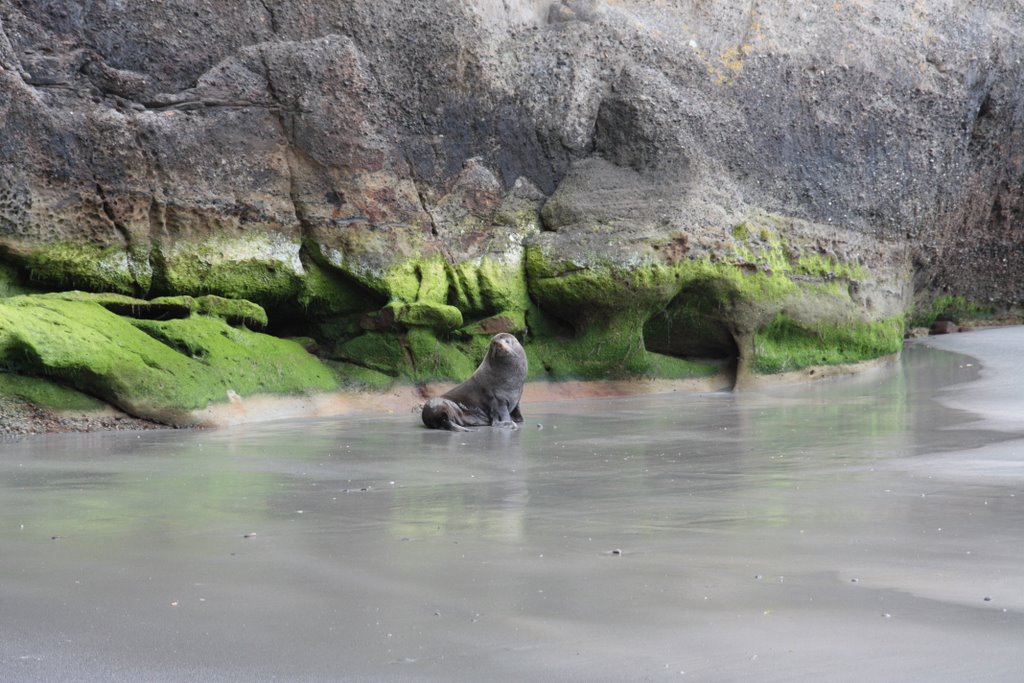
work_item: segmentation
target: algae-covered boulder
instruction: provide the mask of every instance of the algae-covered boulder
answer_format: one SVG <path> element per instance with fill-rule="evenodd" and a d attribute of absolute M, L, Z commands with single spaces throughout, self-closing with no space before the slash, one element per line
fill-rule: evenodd
<path fill-rule="evenodd" d="M 770 374 L 798 370 L 811 366 L 847 364 L 898 353 L 902 346 L 904 323 L 902 316 L 874 321 L 846 320 L 839 323 L 818 322 L 802 323 L 781 313 L 754 333 L 752 371 L 761 374 Z"/>
<path fill-rule="evenodd" d="M 231 394 L 243 396 L 259 393 L 288 393 L 329 390 L 336 386 L 333 373 L 296 343 L 234 327 L 219 318 L 202 315 L 162 320 L 127 317 L 110 311 L 101 303 L 82 296 L 20 296 L 0 300 L 0 365 L 7 371 L 46 378 L 106 401 L 132 415 L 171 424 L 188 424 L 190 412 L 212 403 L 227 401 Z"/>
<path fill-rule="evenodd" d="M 440 329 L 453 329 L 461 326 L 463 321 L 462 314 L 458 308 L 444 304 L 424 301 L 410 303 L 392 302 L 385 307 L 388 317 L 396 323 L 412 327 L 424 327 Z"/>
<path fill-rule="evenodd" d="M 291 239 L 277 232 L 252 232 L 234 235 L 214 233 L 201 241 L 177 240 L 171 245 L 154 245 L 153 261 L 158 264 L 157 277 L 157 292 L 193 295 L 213 294 L 232 299 L 254 299 L 266 305 L 276 305 L 297 298 L 305 272 L 299 256 L 301 244 L 298 239 Z"/>
<path fill-rule="evenodd" d="M 229 299 L 213 295 L 207 295 L 195 298 L 196 310 L 203 315 L 221 318 L 230 325 L 245 325 L 250 328 L 262 328 L 268 325 L 268 317 L 263 307 L 243 299 Z M 167 300 L 165 298 L 157 301 Z"/>
<path fill-rule="evenodd" d="M 575 371 L 561 366 L 560 372 L 592 377 L 643 374 L 649 364 L 642 336 L 643 325 L 655 312 L 668 304 L 680 287 L 679 277 L 673 268 L 650 260 L 644 264 L 639 257 L 629 263 L 613 261 L 607 248 L 608 234 L 573 234 L 569 245 L 563 234 L 546 233 L 531 241 L 527 254 L 527 271 L 531 294 L 542 311 L 567 323 L 573 329 L 571 338 L 549 346 L 549 356 L 556 347 L 574 359 Z M 553 368 L 553 359 L 544 364 Z"/>
<path fill-rule="evenodd" d="M 432 330 L 425 328 L 413 328 L 401 333 L 367 332 L 353 339 L 341 343 L 332 355 L 335 359 L 370 369 L 389 376 L 418 382 L 442 379 L 462 381 L 472 373 L 486 349 L 486 343 L 474 339 L 459 341 L 450 339 L 442 340 Z"/>
<path fill-rule="evenodd" d="M 807 366 L 852 363 L 900 351 L 908 293 L 904 280 L 907 265 L 893 247 L 866 237 L 842 237 L 807 222 L 754 211 L 730 229 L 730 247 L 722 255 L 684 261 L 677 266 L 683 283 L 676 297 L 644 325 L 647 348 L 676 355 L 738 358 L 740 375 L 750 372 L 766 374 L 800 369 Z"/>
<path fill-rule="evenodd" d="M 727 210 L 715 195 L 696 197 L 682 184 L 662 187 L 651 175 L 599 158 L 576 164 L 543 209 L 547 231 L 528 240 L 527 273 L 531 295 L 543 312 L 567 324 L 562 344 L 545 344 L 542 334 L 537 352 L 552 369 L 558 354 L 575 375 L 609 376 L 666 372 L 654 353 L 689 359 L 738 359 L 738 374 L 782 372 L 811 365 L 853 362 L 900 350 L 903 313 L 908 305 L 907 264 L 899 247 L 866 235 L 839 234 L 827 227 L 738 204 Z"/>
<path fill-rule="evenodd" d="M 662 367 L 644 346 L 643 325 L 676 296 L 682 283 L 676 266 L 688 251 L 688 235 L 669 219 L 679 213 L 680 192 L 676 183 L 662 183 L 631 168 L 594 156 L 574 164 L 560 185 L 544 205 L 541 213 L 545 230 L 527 239 L 526 268 L 529 293 L 539 309 L 527 320 L 538 328 L 536 355 L 539 361 L 530 365 L 545 368 L 552 377 L 617 377 L 648 374 Z M 651 200 L 661 198 L 663 204 Z"/>

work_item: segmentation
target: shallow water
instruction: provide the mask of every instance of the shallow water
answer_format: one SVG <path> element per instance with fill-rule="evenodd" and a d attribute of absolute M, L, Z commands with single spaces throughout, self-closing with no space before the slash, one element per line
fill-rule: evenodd
<path fill-rule="evenodd" d="M 175 431 L 34 437 L 0 447 L 0 679 L 12 681 L 894 681 L 1024 681 L 1024 371 L 1016 361 L 1024 347 L 1024 328 L 975 332 L 930 342 L 977 358 L 911 344 L 900 366 L 854 378 L 740 394 L 674 394 L 527 405 L 525 428 L 457 434 L 424 430 L 415 414 L 374 418 L 276 423 L 206 432 Z"/>

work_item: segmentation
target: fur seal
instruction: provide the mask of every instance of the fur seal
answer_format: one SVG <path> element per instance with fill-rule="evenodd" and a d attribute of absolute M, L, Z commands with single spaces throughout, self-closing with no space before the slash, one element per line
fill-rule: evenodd
<path fill-rule="evenodd" d="M 516 428 L 516 423 L 523 421 L 519 406 L 528 367 L 526 355 L 519 341 L 512 334 L 500 333 L 492 337 L 486 356 L 470 378 L 442 395 L 431 399 L 424 405 L 421 416 L 424 424 L 430 428 L 457 431 L 469 431 L 468 426 L 495 426 Z"/>

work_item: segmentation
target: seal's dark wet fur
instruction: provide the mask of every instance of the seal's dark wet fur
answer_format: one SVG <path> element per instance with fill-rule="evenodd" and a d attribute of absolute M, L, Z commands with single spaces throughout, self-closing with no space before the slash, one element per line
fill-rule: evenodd
<path fill-rule="evenodd" d="M 527 359 L 522 346 L 512 334 L 500 333 L 492 338 L 486 355 L 481 364 L 470 378 L 439 397 L 432 398 L 425 405 L 422 412 L 423 423 L 430 428 L 466 431 L 473 426 L 498 426 L 515 428 L 516 424 L 523 421 L 519 405 L 527 373 Z"/>

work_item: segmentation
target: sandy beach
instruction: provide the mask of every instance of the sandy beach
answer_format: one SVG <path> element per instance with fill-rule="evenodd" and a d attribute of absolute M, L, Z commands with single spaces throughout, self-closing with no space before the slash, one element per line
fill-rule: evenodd
<path fill-rule="evenodd" d="M 423 429 L 415 413 L 269 422 L 207 431 L 175 430 L 34 436 L 0 447 L 0 607 L 0 672 L 8 681 L 814 681 L 1020 681 L 1024 668 L 1024 372 L 1017 361 L 1024 346 L 1024 328 L 1005 328 L 913 342 L 898 365 L 851 377 L 741 392 L 687 391 L 524 404 L 524 428 L 455 434 Z"/>

